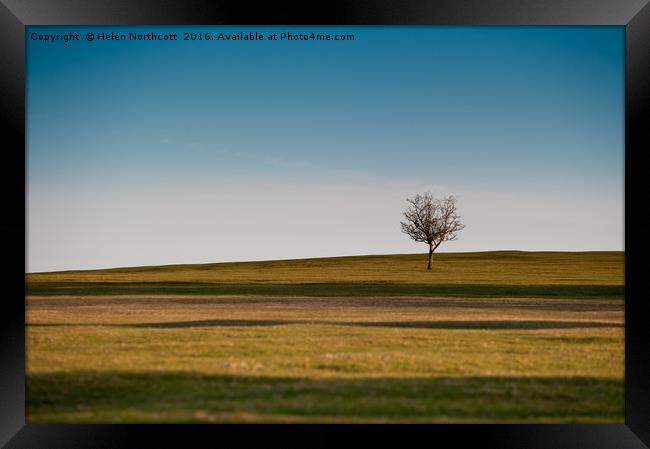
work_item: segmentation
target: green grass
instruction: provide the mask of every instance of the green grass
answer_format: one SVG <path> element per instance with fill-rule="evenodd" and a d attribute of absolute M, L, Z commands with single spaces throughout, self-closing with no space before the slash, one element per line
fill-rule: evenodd
<path fill-rule="evenodd" d="M 426 272 L 426 255 L 373 256 L 244 263 L 147 267 L 28 275 L 27 328 L 27 413 L 29 422 L 494 422 L 623 422 L 623 253 L 571 253 L 492 252 L 436 255 L 435 270 Z"/>
<path fill-rule="evenodd" d="M 623 394 L 623 383 L 613 380 L 586 377 L 566 378 L 510 377 L 464 377 L 397 379 L 390 378 L 348 379 L 304 379 L 298 378 L 201 375 L 178 372 L 104 372 L 72 372 L 33 376 L 29 379 L 30 411 L 44 420 L 62 420 L 76 422 L 158 422 L 162 421 L 183 422 L 337 422 L 444 422 L 448 421 L 495 422 L 587 422 L 620 421 L 623 409 L 620 399 Z"/>
<path fill-rule="evenodd" d="M 245 284 L 167 281 L 163 282 L 78 282 L 62 281 L 60 282 L 34 282 L 29 285 L 27 294 L 35 296 L 58 296 L 160 294 L 187 295 L 260 295 L 283 296 L 325 296 L 329 297 L 348 296 L 399 296 L 462 297 L 533 297 L 580 298 L 606 298 L 623 297 L 624 287 L 620 285 L 508 285 L 468 284 L 352 283 L 309 283 L 295 284 L 255 283 Z"/>
<path fill-rule="evenodd" d="M 261 284 L 298 284 L 349 285 L 353 284 L 384 285 L 416 284 L 421 285 L 491 285 L 498 286 L 511 285 L 528 286 L 581 285 L 623 285 L 623 252 L 542 252 L 497 251 L 473 253 L 444 253 L 434 254 L 433 270 L 425 270 L 427 259 L 427 254 L 361 256 L 273 261 L 121 268 L 103 270 L 75 271 L 29 274 L 27 278 L 30 288 L 36 289 L 40 283 L 89 283 L 129 283 L 140 284 L 152 282 L 159 286 L 163 283 L 234 284 L 238 285 Z"/>

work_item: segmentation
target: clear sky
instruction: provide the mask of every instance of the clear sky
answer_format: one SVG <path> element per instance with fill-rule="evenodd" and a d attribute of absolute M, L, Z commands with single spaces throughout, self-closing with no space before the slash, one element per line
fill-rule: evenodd
<path fill-rule="evenodd" d="M 441 245 L 441 251 L 520 250 L 622 250 L 624 242 L 624 27 L 257 27 L 30 27 L 27 31 L 27 208 L 27 272 L 124 266 L 350 255 L 425 252 L 426 248 L 401 233 L 399 224 L 406 197 L 428 190 L 437 195 L 455 194 L 466 228 L 456 241 Z M 354 33 L 355 41 L 182 41 L 85 41 L 87 31 L 145 32 L 226 31 Z M 79 32 L 80 42 L 46 42 L 30 39 L 30 33 L 52 34 Z"/>

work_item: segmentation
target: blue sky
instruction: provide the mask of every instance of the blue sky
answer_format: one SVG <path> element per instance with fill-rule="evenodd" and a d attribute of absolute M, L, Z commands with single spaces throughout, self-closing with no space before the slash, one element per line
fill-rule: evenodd
<path fill-rule="evenodd" d="M 28 271 L 171 263 L 266 259 L 376 253 L 413 252 L 423 250 L 398 230 L 405 197 L 423 190 L 456 195 L 468 226 L 459 239 L 440 250 L 535 249 L 564 250 L 623 249 L 624 28 L 616 27 L 385 27 L 30 27 L 27 32 L 28 214 Z M 188 42 L 85 42 L 86 31 L 152 32 L 227 31 L 355 33 L 353 42 Z M 81 42 L 45 43 L 28 39 L 32 33 L 80 32 Z"/>

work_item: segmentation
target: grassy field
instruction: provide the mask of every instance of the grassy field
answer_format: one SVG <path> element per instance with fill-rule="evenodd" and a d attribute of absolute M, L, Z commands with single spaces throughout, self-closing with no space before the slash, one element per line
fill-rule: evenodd
<path fill-rule="evenodd" d="M 505 252 L 438 254 L 434 258 L 434 270 L 426 272 L 426 255 L 367 256 L 264 262 L 171 266 L 28 274 L 27 331 L 27 409 L 29 422 L 549 422 L 624 422 L 623 375 L 623 252 L 559 253 Z"/>

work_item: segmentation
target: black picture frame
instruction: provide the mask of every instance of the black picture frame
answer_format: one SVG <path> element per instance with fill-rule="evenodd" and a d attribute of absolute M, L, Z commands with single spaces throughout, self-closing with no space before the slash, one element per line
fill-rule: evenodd
<path fill-rule="evenodd" d="M 435 444 L 451 440 L 453 447 L 546 448 L 647 448 L 650 443 L 650 327 L 645 325 L 644 257 L 650 250 L 650 214 L 647 207 L 649 190 L 645 185 L 644 151 L 650 149 L 650 128 L 642 119 L 650 110 L 650 7 L 647 0 L 527 0 L 347 1 L 339 0 L 293 4 L 274 2 L 255 4 L 243 1 L 177 0 L 110 1 L 100 0 L 0 0 L 0 113 L 4 127 L 1 184 L 4 198 L 0 222 L 3 238 L 5 268 L 1 271 L 4 290 L 0 332 L 0 444 L 10 448 L 81 448 L 199 445 L 220 445 L 229 437 L 241 445 L 259 438 L 281 439 L 283 445 L 329 445 L 347 438 L 348 433 L 362 431 L 365 438 L 386 444 Z M 26 424 L 25 389 L 25 224 L 25 25 L 129 25 L 299 24 L 371 25 L 376 24 L 467 25 L 625 25 L 626 52 L 625 99 L 625 425 L 491 425 L 373 426 L 316 425 L 286 426 L 252 425 L 62 425 Z M 294 437 L 294 430 L 300 430 L 301 438 Z"/>

